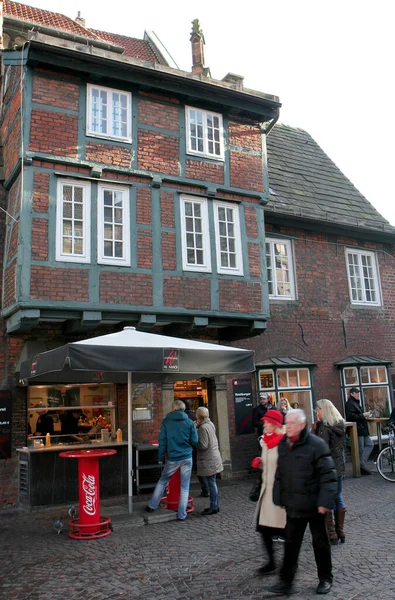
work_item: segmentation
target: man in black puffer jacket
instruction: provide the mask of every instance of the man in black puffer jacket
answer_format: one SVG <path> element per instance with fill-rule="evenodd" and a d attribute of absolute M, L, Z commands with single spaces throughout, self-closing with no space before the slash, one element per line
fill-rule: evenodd
<path fill-rule="evenodd" d="M 325 594 L 330 591 L 332 584 L 331 548 L 326 527 L 325 513 L 333 508 L 337 490 L 337 475 L 328 446 L 325 441 L 310 433 L 307 428 L 305 412 L 297 409 L 288 412 L 286 418 L 286 434 L 278 447 L 278 462 L 273 492 L 274 504 L 284 507 L 287 513 L 284 559 L 280 574 L 280 582 L 270 587 L 268 591 L 279 594 L 288 594 L 293 592 L 293 580 L 296 572 L 299 553 L 305 530 L 308 523 L 313 539 L 313 546 L 319 580 L 317 593 Z"/>

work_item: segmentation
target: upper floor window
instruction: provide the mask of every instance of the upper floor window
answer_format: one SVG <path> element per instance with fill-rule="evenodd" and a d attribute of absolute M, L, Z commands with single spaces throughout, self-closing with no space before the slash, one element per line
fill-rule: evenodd
<path fill-rule="evenodd" d="M 98 262 L 102 264 L 118 264 L 126 266 L 130 265 L 130 228 L 129 205 L 129 194 L 128 189 L 120 186 L 110 186 L 103 184 L 99 184 L 98 189 Z"/>
<path fill-rule="evenodd" d="M 295 288 L 293 272 L 292 247 L 290 240 L 266 238 L 266 255 L 267 273 L 269 297 L 273 299 L 281 299 L 290 300 L 295 299 Z"/>
<path fill-rule="evenodd" d="M 190 107 L 186 107 L 187 135 L 187 153 L 194 154 L 211 158 L 215 158 L 224 159 L 223 127 L 223 120 L 221 114 L 214 113 L 203 110 Z"/>
<path fill-rule="evenodd" d="M 90 184 L 87 182 L 79 182 L 71 180 L 58 180 L 57 201 L 56 244 L 56 260 L 63 261 L 84 262 L 90 262 Z"/>
<path fill-rule="evenodd" d="M 109 88 L 87 84 L 87 135 L 96 137 L 116 139 L 129 142 L 131 141 L 131 93 Z"/>
<path fill-rule="evenodd" d="M 379 283 L 378 273 L 375 254 L 372 252 L 362 250 L 350 249 L 346 249 L 346 257 L 350 298 L 352 304 L 369 305 L 377 306 L 381 304 L 380 300 Z"/>
<path fill-rule="evenodd" d="M 240 232 L 239 215 L 238 206 L 228 203 L 214 202 L 214 216 L 216 239 L 217 263 L 218 273 L 243 275 Z"/>
<path fill-rule="evenodd" d="M 181 197 L 181 216 L 183 270 L 210 272 L 211 268 L 210 246 L 208 221 L 207 200 L 189 197 Z"/>

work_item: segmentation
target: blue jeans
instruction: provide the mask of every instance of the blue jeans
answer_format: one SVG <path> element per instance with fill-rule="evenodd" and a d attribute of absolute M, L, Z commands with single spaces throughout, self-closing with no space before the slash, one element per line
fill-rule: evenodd
<path fill-rule="evenodd" d="M 343 477 L 338 477 L 338 486 L 335 500 L 334 509 L 335 510 L 339 509 L 340 508 L 345 508 L 345 506 L 343 498 Z"/>
<path fill-rule="evenodd" d="M 180 494 L 178 506 L 178 518 L 184 520 L 187 515 L 186 510 L 188 502 L 190 482 L 192 467 L 192 458 L 193 457 L 179 461 L 167 461 L 164 467 L 161 477 L 157 483 L 152 496 L 148 504 L 149 507 L 153 509 L 157 509 L 167 484 L 175 472 L 180 468 Z"/>
<path fill-rule="evenodd" d="M 211 476 L 202 477 L 205 481 L 209 491 L 210 501 L 210 508 L 214 509 L 218 509 L 219 505 L 218 490 L 216 482 L 216 474 L 215 474 Z"/>
<path fill-rule="evenodd" d="M 371 436 L 358 436 L 358 440 L 360 459 L 360 463 L 363 467 L 364 466 L 368 459 L 372 451 L 374 446 L 373 442 L 370 437 Z"/>

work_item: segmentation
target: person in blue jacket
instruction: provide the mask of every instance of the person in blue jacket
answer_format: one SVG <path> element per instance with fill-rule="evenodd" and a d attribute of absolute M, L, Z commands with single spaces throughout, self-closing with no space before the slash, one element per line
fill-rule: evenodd
<path fill-rule="evenodd" d="M 164 492 L 165 488 L 173 474 L 180 468 L 180 493 L 177 517 L 181 521 L 185 520 L 187 515 L 186 511 L 188 502 L 190 482 L 192 467 L 192 452 L 198 441 L 198 435 L 194 422 L 190 419 L 185 411 L 185 404 L 180 400 L 175 400 L 172 404 L 172 411 L 163 419 L 159 435 L 159 442 L 158 463 L 162 465 L 167 454 L 167 459 L 161 477 L 157 483 L 151 498 L 146 508 L 146 512 L 152 512 L 157 509 Z"/>

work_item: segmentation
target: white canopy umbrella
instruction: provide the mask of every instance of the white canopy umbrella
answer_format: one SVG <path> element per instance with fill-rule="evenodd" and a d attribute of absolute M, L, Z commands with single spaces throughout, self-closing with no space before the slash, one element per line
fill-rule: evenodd
<path fill-rule="evenodd" d="M 167 382 L 228 374 L 253 372 L 255 368 L 253 351 L 215 344 L 136 331 L 135 327 L 125 327 L 122 331 L 115 333 L 70 343 L 50 351 L 42 353 L 25 361 L 21 365 L 20 376 L 22 380 L 32 380 L 36 383 L 51 383 L 55 381 L 65 383 L 79 383 L 95 381 L 95 375 L 99 372 L 105 374 L 107 380 L 122 381 L 122 374 L 127 374 L 128 394 L 128 477 L 129 511 L 132 512 L 133 478 L 132 413 L 132 380 L 140 382 Z"/>

